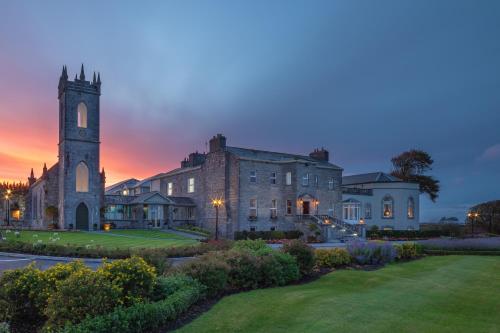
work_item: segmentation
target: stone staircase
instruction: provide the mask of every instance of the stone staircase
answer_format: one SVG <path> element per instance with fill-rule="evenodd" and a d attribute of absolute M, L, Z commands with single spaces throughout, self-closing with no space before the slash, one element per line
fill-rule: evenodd
<path fill-rule="evenodd" d="M 356 224 L 358 225 L 353 225 L 345 222 L 337 218 L 327 215 L 298 215 L 298 220 L 303 223 L 304 222 L 314 222 L 320 228 L 322 236 L 326 242 L 332 242 L 339 241 L 344 242 L 349 240 L 360 239 L 365 239 L 365 230 L 364 225 Z"/>

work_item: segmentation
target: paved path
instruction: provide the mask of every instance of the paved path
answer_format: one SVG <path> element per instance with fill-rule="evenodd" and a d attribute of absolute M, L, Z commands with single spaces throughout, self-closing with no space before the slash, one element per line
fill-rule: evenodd
<path fill-rule="evenodd" d="M 44 270 L 58 263 L 66 263 L 77 260 L 81 260 L 89 267 L 94 270 L 98 268 L 102 263 L 103 259 L 93 259 L 79 258 L 61 257 L 43 256 L 24 254 L 10 253 L 0 252 L 0 276 L 3 271 L 11 269 L 21 268 L 26 266 L 33 262 L 37 268 Z M 180 257 L 178 258 L 169 258 L 169 259 L 173 266 L 177 266 L 194 258 L 195 257 Z"/>
<path fill-rule="evenodd" d="M 0 252 L 0 274 L 4 271 L 10 269 L 22 268 L 33 262 L 35 263 L 35 266 L 43 270 L 48 268 L 58 263 L 65 263 L 70 262 L 76 260 L 82 260 L 89 268 L 95 269 L 102 263 L 102 259 L 87 259 L 75 258 L 61 257 L 41 256 L 24 254 L 8 253 Z"/>

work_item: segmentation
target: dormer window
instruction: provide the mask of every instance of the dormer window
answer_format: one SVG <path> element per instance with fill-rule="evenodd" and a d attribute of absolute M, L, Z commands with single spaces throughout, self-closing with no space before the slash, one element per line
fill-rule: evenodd
<path fill-rule="evenodd" d="M 77 112 L 77 126 L 80 128 L 87 128 L 87 109 L 86 105 L 82 102 L 81 101 L 78 105 Z"/>

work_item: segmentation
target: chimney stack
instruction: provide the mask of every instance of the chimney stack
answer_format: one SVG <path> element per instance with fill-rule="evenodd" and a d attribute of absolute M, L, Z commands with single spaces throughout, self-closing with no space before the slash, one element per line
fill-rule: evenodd
<path fill-rule="evenodd" d="M 314 149 L 314 151 L 309 154 L 310 157 L 314 159 L 319 161 L 323 161 L 328 162 L 329 160 L 329 152 L 325 149 L 323 147 L 320 149 Z"/>

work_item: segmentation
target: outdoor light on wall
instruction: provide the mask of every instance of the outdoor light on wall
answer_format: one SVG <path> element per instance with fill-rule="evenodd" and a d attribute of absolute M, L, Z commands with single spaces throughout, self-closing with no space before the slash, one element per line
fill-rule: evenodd
<path fill-rule="evenodd" d="M 362 218 L 359 220 L 359 224 L 365 224 L 365 222 L 364 218 Z"/>
<path fill-rule="evenodd" d="M 111 227 L 111 224 L 107 223 L 106 223 L 103 225 L 104 231 L 110 231 Z"/>

